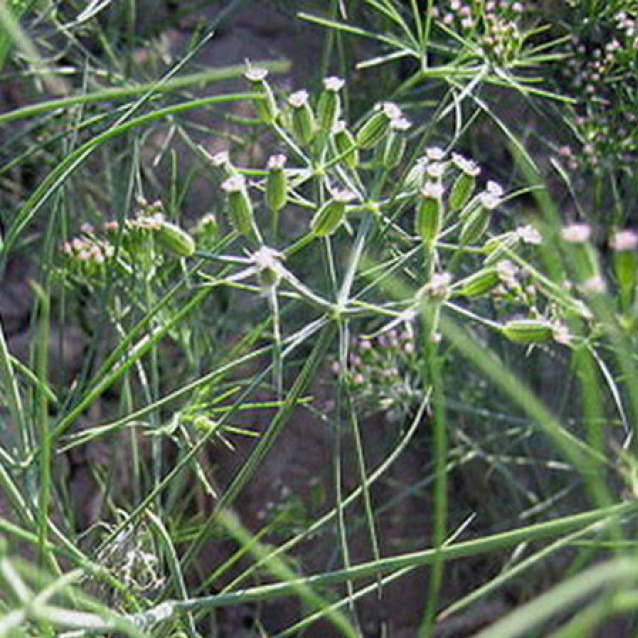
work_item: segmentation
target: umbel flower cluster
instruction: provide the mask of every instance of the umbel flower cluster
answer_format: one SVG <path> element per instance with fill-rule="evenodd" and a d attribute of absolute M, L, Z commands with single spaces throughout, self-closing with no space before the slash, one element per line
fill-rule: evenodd
<path fill-rule="evenodd" d="M 518 23 L 527 11 L 526 3 L 515 0 L 490 0 L 486 2 L 474 0 L 444 0 L 431 8 L 432 15 L 444 29 L 453 29 L 465 36 L 469 36 L 480 46 L 487 57 L 501 64 L 506 64 L 516 58 L 522 47 L 524 38 Z"/>
<path fill-rule="evenodd" d="M 130 275 L 134 269 L 142 267 L 146 271 L 152 271 L 165 257 L 188 257 L 194 253 L 196 244 L 193 237 L 177 225 L 166 220 L 161 201 L 149 203 L 141 197 L 138 202 L 138 211 L 132 218 L 124 220 L 122 224 L 115 220 L 108 220 L 99 228 L 87 223 L 81 225 L 80 234 L 63 244 L 62 250 L 66 272 L 75 278 L 91 286 L 103 282 L 107 267 L 115 267 Z M 211 233 L 209 226 L 215 219 L 203 218 L 193 234 L 200 236 L 202 241 Z M 216 226 L 213 231 L 216 235 Z"/>
<path fill-rule="evenodd" d="M 280 325 L 279 305 L 293 300 L 330 319 L 350 319 L 371 336 L 356 338 L 349 350 L 352 356 L 339 359 L 337 376 L 379 409 L 404 411 L 415 393 L 414 352 L 427 343 L 439 343 L 441 312 L 452 312 L 509 341 L 527 347 L 553 342 L 570 348 L 586 342 L 596 333 L 595 318 L 586 306 L 591 297 L 618 290 L 614 301 L 621 325 L 632 331 L 638 324 L 637 286 L 638 240 L 632 230 L 620 230 L 611 238 L 614 272 L 606 276 L 588 227 L 572 223 L 556 238 L 569 267 L 558 282 L 543 276 L 539 251 L 547 241 L 541 228 L 517 218 L 515 209 L 501 214 L 516 197 L 487 175 L 476 162 L 455 151 L 434 145 L 411 152 L 413 125 L 396 103 L 380 102 L 354 126 L 345 120 L 342 105 L 343 79 L 329 76 L 316 97 L 301 89 L 282 99 L 275 95 L 265 70 L 251 67 L 245 72 L 258 118 L 274 136 L 275 151 L 259 168 L 239 166 L 228 150 L 211 155 L 199 147 L 218 175 L 220 196 L 215 209 L 187 231 L 167 219 L 161 204 L 142 202 L 135 216 L 120 222 L 107 221 L 102 228 L 82 227 L 80 234 L 62 247 L 66 272 L 94 286 L 111 266 L 127 273 L 144 272 L 148 281 L 164 281 L 153 275 L 190 256 L 214 267 L 224 265 L 224 275 L 197 270 L 205 286 L 238 286 L 265 296 L 275 316 L 275 337 L 280 344 L 286 337 L 286 326 Z M 303 266 L 325 260 L 334 280 L 332 292 L 319 282 L 317 272 Z M 413 292 L 387 295 L 392 277 Z M 337 255 L 349 255 L 343 263 L 336 263 Z"/>
<path fill-rule="evenodd" d="M 608 3 L 600 9 L 600 15 L 595 22 L 585 20 L 580 31 L 574 33 L 564 47 L 565 62 L 561 64 L 560 79 L 562 86 L 568 86 L 573 97 L 577 98 L 574 121 L 577 144 L 562 145 L 557 151 L 571 170 L 588 169 L 598 173 L 605 169 L 616 168 L 622 171 L 629 165 L 634 165 L 638 156 L 638 116 L 636 112 L 634 96 L 638 86 L 637 79 L 638 59 L 636 55 L 638 48 L 638 16 L 636 12 L 614 10 L 614 3 Z"/>

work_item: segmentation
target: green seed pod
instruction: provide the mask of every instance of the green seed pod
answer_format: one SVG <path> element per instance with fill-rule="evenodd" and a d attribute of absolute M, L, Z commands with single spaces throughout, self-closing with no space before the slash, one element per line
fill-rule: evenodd
<path fill-rule="evenodd" d="M 332 199 L 323 204 L 314 216 L 311 222 L 311 232 L 317 237 L 328 236 L 334 233 L 345 217 L 345 212 L 346 204 L 356 196 L 348 190 L 334 192 Z"/>
<path fill-rule="evenodd" d="M 483 246 L 483 252 L 487 255 L 483 263 L 484 266 L 492 265 L 507 257 L 509 252 L 513 250 L 519 244 L 519 237 L 517 233 L 510 231 L 489 239 Z"/>
<path fill-rule="evenodd" d="M 268 207 L 271 211 L 277 212 L 286 206 L 288 196 L 287 189 L 287 177 L 284 168 L 286 157 L 282 154 L 271 156 L 268 161 L 268 173 L 266 181 L 265 199 Z"/>
<path fill-rule="evenodd" d="M 480 270 L 474 273 L 462 281 L 458 290 L 458 294 L 471 298 L 479 297 L 484 295 L 499 285 L 500 281 L 496 268 L 492 267 L 488 267 Z"/>
<path fill-rule="evenodd" d="M 588 225 L 580 223 L 574 223 L 563 228 L 561 232 L 561 238 L 567 245 L 567 256 L 571 266 L 573 279 L 579 283 L 594 279 L 599 276 L 599 271 L 598 258 L 589 240 L 590 238 L 591 230 Z"/>
<path fill-rule="evenodd" d="M 343 87 L 345 83 L 341 78 L 333 76 L 323 79 L 324 91 L 320 94 L 317 106 L 317 121 L 320 130 L 325 133 L 330 133 L 340 114 L 341 108 L 339 92 Z"/>
<path fill-rule="evenodd" d="M 405 132 L 411 127 L 411 123 L 404 117 L 394 119 L 390 123 L 390 133 L 387 138 L 383 148 L 381 159 L 381 163 L 386 169 L 390 170 L 399 165 L 405 152 L 406 144 L 406 139 Z"/>
<path fill-rule="evenodd" d="M 481 207 L 480 200 L 478 197 L 473 197 L 468 201 L 458 214 L 459 222 L 464 223 L 475 213 L 477 209 Z"/>
<path fill-rule="evenodd" d="M 510 320 L 502 327 L 501 331 L 504 336 L 511 341 L 522 344 L 530 344 L 546 342 L 552 339 L 553 335 L 553 327 L 548 321 L 539 319 L 521 319 L 517 320 Z"/>
<path fill-rule="evenodd" d="M 253 218 L 253 209 L 252 204 L 246 189 L 246 179 L 241 175 L 235 175 L 222 183 L 222 188 L 228 195 L 230 220 L 236 231 L 242 235 L 246 236 L 250 234 L 252 230 Z"/>
<path fill-rule="evenodd" d="M 476 178 L 465 173 L 460 173 L 454 182 L 449 196 L 448 203 L 449 211 L 453 213 L 464 208 L 471 198 L 474 192 L 476 184 Z"/>
<path fill-rule="evenodd" d="M 638 236 L 634 230 L 625 230 L 616 233 L 610 243 L 613 253 L 614 270 L 620 291 L 622 302 L 624 306 L 630 305 L 638 283 Z"/>
<path fill-rule="evenodd" d="M 307 91 L 303 90 L 292 94 L 287 100 L 292 108 L 292 129 L 296 139 L 301 145 L 306 146 L 313 140 L 316 133 L 316 124 L 313 112 L 309 103 L 309 95 Z"/>
<path fill-rule="evenodd" d="M 361 127 L 356 136 L 356 142 L 358 147 L 362 149 L 368 149 L 374 147 L 383 137 L 387 131 L 392 120 L 401 117 L 401 112 L 399 108 L 392 103 L 387 102 L 377 105 L 375 112 L 372 115 Z"/>
<path fill-rule="evenodd" d="M 265 80 L 268 74 L 267 70 L 259 68 L 249 68 L 244 75 L 246 79 L 250 82 L 252 92 L 263 97 L 254 101 L 254 106 L 258 116 L 261 121 L 268 124 L 272 124 L 276 119 L 278 114 L 278 109 L 274 95 L 270 86 Z"/>
<path fill-rule="evenodd" d="M 410 169 L 404 181 L 403 186 L 403 191 L 411 191 L 422 188 L 425 184 L 426 172 L 426 168 L 428 161 L 426 157 L 420 157 Z"/>
<path fill-rule="evenodd" d="M 427 246 L 433 246 L 441 231 L 443 216 L 443 206 L 442 201 L 443 187 L 440 183 L 434 182 L 428 182 L 421 191 L 422 198 L 418 205 L 416 217 L 415 232 Z"/>
<path fill-rule="evenodd" d="M 448 201 L 448 205 L 450 212 L 455 212 L 463 209 L 470 200 L 474 192 L 476 185 L 476 178 L 480 172 L 480 168 L 471 160 L 469 160 L 456 153 L 452 155 L 452 162 L 461 172 L 453 184 Z"/>
<path fill-rule="evenodd" d="M 622 290 L 632 290 L 636 287 L 638 270 L 638 261 L 636 251 L 617 251 L 614 255 L 614 267 L 617 280 L 619 285 Z"/>
<path fill-rule="evenodd" d="M 156 233 L 156 237 L 159 243 L 167 250 L 181 257 L 187 257 L 192 255 L 195 251 L 196 246 L 192 237 L 184 230 L 169 222 L 163 221 Z"/>
<path fill-rule="evenodd" d="M 357 167 L 359 162 L 359 153 L 356 146 L 356 140 L 352 133 L 348 130 L 344 121 L 340 120 L 335 123 L 332 130 L 335 147 L 338 155 L 344 155 L 343 160 L 347 167 L 354 171 Z"/>
<path fill-rule="evenodd" d="M 483 206 L 479 205 L 464 222 L 461 229 L 460 240 L 460 244 L 465 246 L 473 243 L 480 239 L 487 229 L 490 219 L 490 214 Z"/>

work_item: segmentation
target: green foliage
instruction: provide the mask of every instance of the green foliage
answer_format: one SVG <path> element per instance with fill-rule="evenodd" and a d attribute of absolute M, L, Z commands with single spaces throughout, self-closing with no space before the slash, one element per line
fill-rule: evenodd
<path fill-rule="evenodd" d="M 290 66 L 281 60 L 217 69 L 188 70 L 223 19 L 232 26 L 234 5 L 194 37 L 188 49 L 163 72 L 166 55 L 136 32 L 136 1 L 53 8 L 46 3 L 0 3 L 2 81 L 20 86 L 26 103 L 1 113 L 2 269 L 18 259 L 31 264 L 31 351 L 19 361 L 8 326 L 0 325 L 0 636 L 123 634 L 176 636 L 229 635 L 237 628 L 219 629 L 224 609 L 296 597 L 302 605 L 277 636 L 309 635 L 323 618 L 342 636 L 365 636 L 364 604 L 419 567 L 427 566 L 427 599 L 407 630 L 428 637 L 450 615 L 502 596 L 519 606 L 479 636 L 585 635 L 611 617 L 635 615 L 635 560 L 638 289 L 638 236 L 630 225 L 632 196 L 622 186 L 633 181 L 636 3 L 570 2 L 552 19 L 541 3 L 371 0 L 349 3 L 336 1 L 299 13 L 305 28 L 325 35 L 323 73 L 304 88 L 282 89 L 272 77 Z M 54 324 L 83 334 L 82 361 L 70 371 L 53 361 Z M 74 479 L 60 468 L 83 450 L 95 451 L 89 468 L 97 505 L 73 497 Z M 472 575 L 466 591 L 453 587 L 466 560 L 489 558 L 489 570 Z M 243 87 L 200 98 L 194 87 L 232 78 Z M 65 44 L 65 71 L 45 54 L 57 37 Z M 273 635 L 266 612 L 248 635 Z M 212 124 L 201 127 L 187 117 L 195 109 L 206 112 Z M 543 583 L 536 569 L 569 565 Z M 527 121 L 511 116 L 511 104 L 529 107 Z M 316 459 L 311 456 L 315 440 L 329 441 Z M 387 635 L 399 610 L 387 608 Z M 28 549 L 26 561 L 17 560 L 18 542 Z M 69 348 L 62 331 L 57 349 Z M 600 214 L 610 200 L 614 215 Z"/>

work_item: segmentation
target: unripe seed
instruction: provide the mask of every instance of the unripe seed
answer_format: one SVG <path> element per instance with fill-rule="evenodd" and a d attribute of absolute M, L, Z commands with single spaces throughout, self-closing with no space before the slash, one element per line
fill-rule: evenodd
<path fill-rule="evenodd" d="M 623 305 L 629 306 L 635 293 L 636 287 L 638 283 L 638 236 L 634 230 L 625 230 L 616 233 L 610 242 L 611 247 L 614 252 L 613 259 L 615 275 L 619 286 Z"/>
<path fill-rule="evenodd" d="M 431 246 L 433 245 L 441 231 L 443 215 L 443 209 L 442 200 L 443 188 L 441 184 L 429 181 L 421 191 L 422 199 L 417 208 L 416 223 L 416 233 L 426 245 Z"/>
<path fill-rule="evenodd" d="M 567 255 L 571 263 L 573 274 L 573 278 L 578 282 L 584 282 L 599 276 L 599 271 L 598 258 L 595 251 L 589 241 L 591 233 L 590 227 L 585 224 L 575 223 L 577 224 L 571 224 L 562 229 L 561 233 L 561 237 L 567 245 Z"/>
<path fill-rule="evenodd" d="M 335 231 L 344 219 L 345 213 L 346 203 L 352 200 L 355 196 L 349 191 L 345 190 L 334 193 L 333 198 L 325 203 L 316 213 L 311 222 L 311 231 L 316 236 L 329 236 Z"/>
<path fill-rule="evenodd" d="M 461 172 L 458 176 L 453 184 L 448 201 L 448 206 L 450 213 L 453 213 L 462 209 L 463 209 L 470 200 L 474 192 L 476 185 L 476 179 L 474 176 Z"/>
<path fill-rule="evenodd" d="M 426 157 L 420 157 L 409 171 L 404 181 L 404 188 L 409 191 L 422 188 L 423 187 L 426 173 L 426 168 L 428 161 Z"/>
<path fill-rule="evenodd" d="M 192 237 L 185 231 L 176 225 L 169 222 L 163 221 L 156 234 L 156 238 L 165 249 L 181 257 L 187 257 L 192 255 L 195 251 L 196 246 Z"/>
<path fill-rule="evenodd" d="M 269 172 L 266 181 L 265 201 L 268 207 L 271 211 L 277 212 L 285 206 L 287 201 L 287 177 L 283 167 L 284 167 L 287 158 L 283 155 L 274 155 L 269 158 L 268 165 Z"/>
<path fill-rule="evenodd" d="M 270 86 L 265 80 L 268 74 L 267 70 L 259 68 L 249 68 L 244 75 L 251 85 L 251 91 L 256 94 L 262 96 L 262 99 L 254 100 L 254 107 L 261 121 L 265 123 L 270 124 L 276 120 L 278 113 L 278 109 L 274 95 Z"/>
<path fill-rule="evenodd" d="M 390 121 L 390 133 L 386 140 L 383 150 L 381 161 L 382 165 L 389 170 L 397 166 L 402 160 L 406 146 L 406 138 L 405 133 L 411 126 L 410 121 L 403 117 Z"/>
<path fill-rule="evenodd" d="M 617 251 L 614 255 L 614 267 L 617 280 L 619 285 L 622 290 L 630 291 L 636 288 L 638 272 L 638 256 L 636 251 Z"/>
<path fill-rule="evenodd" d="M 293 132 L 298 142 L 303 145 L 308 145 L 314 137 L 316 132 L 316 124 L 313 112 L 308 101 L 309 97 L 308 92 L 303 90 L 292 94 L 289 98 L 288 102 L 292 108 L 292 126 Z"/>
<path fill-rule="evenodd" d="M 341 109 L 340 98 L 338 93 L 345 84 L 344 80 L 334 76 L 323 79 L 324 91 L 320 94 L 317 106 L 317 117 L 319 129 L 325 133 L 329 133 L 339 117 Z"/>
<path fill-rule="evenodd" d="M 338 155 L 344 155 L 343 161 L 350 170 L 355 170 L 359 162 L 359 153 L 356 146 L 356 140 L 352 133 L 348 130 L 344 121 L 337 121 L 332 130 L 334 142 Z"/>
<path fill-rule="evenodd" d="M 529 344 L 545 342 L 551 340 L 553 336 L 553 326 L 547 321 L 539 319 L 520 319 L 518 320 L 509 320 L 502 328 L 502 334 L 511 341 L 523 344 Z"/>
<path fill-rule="evenodd" d="M 382 139 L 389 127 L 392 120 L 402 116 L 399 108 L 392 103 L 387 102 L 376 106 L 377 110 L 372 115 L 363 125 L 356 135 L 357 146 L 362 149 L 368 149 L 373 147 Z"/>
<path fill-rule="evenodd" d="M 459 289 L 459 294 L 470 298 L 479 297 L 489 292 L 497 286 L 500 282 L 497 270 L 493 267 L 488 267 L 480 270 L 463 280 Z"/>
<path fill-rule="evenodd" d="M 237 175 L 228 179 L 222 183 L 222 189 L 228 193 L 229 205 L 229 214 L 231 222 L 236 231 L 245 236 L 250 234 L 252 230 L 253 216 L 253 211 L 252 204 L 246 189 L 246 179 L 241 175 Z"/>
<path fill-rule="evenodd" d="M 461 229 L 460 240 L 461 245 L 468 245 L 473 243 L 480 239 L 487 229 L 490 219 L 489 211 L 481 205 L 478 205 L 465 221 Z"/>
<path fill-rule="evenodd" d="M 509 252 L 513 250 L 517 245 L 519 241 L 519 235 L 515 232 L 508 232 L 489 239 L 483 246 L 483 252 L 488 254 L 483 263 L 486 266 L 494 264 L 507 257 Z"/>

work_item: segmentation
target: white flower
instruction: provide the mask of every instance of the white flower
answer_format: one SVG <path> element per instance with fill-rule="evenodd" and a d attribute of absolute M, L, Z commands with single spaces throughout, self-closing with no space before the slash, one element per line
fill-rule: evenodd
<path fill-rule="evenodd" d="M 542 243 L 542 237 L 537 229 L 530 225 L 526 225 L 520 227 L 515 230 L 519 238 L 525 243 L 533 245 L 538 245 Z"/>
<path fill-rule="evenodd" d="M 554 341 L 563 345 L 568 346 L 571 344 L 571 336 L 566 326 L 560 322 L 556 322 L 552 328 L 553 337 Z"/>
<path fill-rule="evenodd" d="M 283 169 L 286 163 L 287 159 L 285 155 L 281 154 L 277 154 L 269 157 L 267 164 L 267 168 L 270 170 Z"/>
<path fill-rule="evenodd" d="M 435 199 L 441 199 L 444 192 L 444 187 L 440 182 L 436 182 L 428 181 L 421 190 L 421 194 L 426 198 Z"/>
<path fill-rule="evenodd" d="M 251 255 L 251 260 L 258 271 L 269 270 L 274 270 L 276 271 L 281 269 L 281 265 L 282 253 L 274 249 L 267 246 L 262 246 Z"/>
<path fill-rule="evenodd" d="M 264 80 L 268 76 L 268 71 L 265 69 L 257 67 L 250 67 L 245 71 L 244 76 L 248 81 L 253 82 L 259 82 Z"/>
<path fill-rule="evenodd" d="M 402 113 L 399 107 L 395 103 L 389 102 L 383 102 L 376 105 L 375 109 L 382 110 L 387 117 L 391 120 L 397 119 L 402 117 Z"/>
<path fill-rule="evenodd" d="M 455 152 L 452 156 L 452 161 L 458 169 L 467 175 L 472 177 L 476 177 L 480 172 L 480 167 L 472 160 L 470 160 Z"/>
<path fill-rule="evenodd" d="M 582 283 L 580 287 L 582 291 L 588 294 L 604 294 L 606 291 L 606 284 L 603 278 L 599 275 L 595 275 Z"/>
<path fill-rule="evenodd" d="M 246 187 L 246 178 L 242 175 L 233 175 L 224 181 L 221 185 L 222 190 L 228 193 L 238 192 L 242 190 Z"/>
<path fill-rule="evenodd" d="M 426 166 L 425 170 L 428 176 L 435 179 L 442 177 L 445 171 L 445 164 L 438 162 L 433 163 Z"/>
<path fill-rule="evenodd" d="M 389 124 L 390 128 L 394 130 L 405 131 L 411 128 L 412 124 L 407 118 L 403 117 L 397 117 L 399 118 L 392 119 Z"/>
<path fill-rule="evenodd" d="M 520 271 L 520 269 L 513 263 L 509 260 L 501 260 L 496 267 L 496 271 L 500 281 L 510 288 L 514 288 L 518 285 L 517 277 Z"/>
<path fill-rule="evenodd" d="M 568 243 L 584 243 L 588 241 L 591 235 L 591 229 L 589 225 L 582 223 L 574 223 L 564 227 L 561 231 L 561 238 Z"/>
<path fill-rule="evenodd" d="M 486 185 L 486 191 L 496 197 L 500 198 L 504 195 L 504 191 L 502 187 L 495 181 L 489 180 Z"/>
<path fill-rule="evenodd" d="M 338 134 L 343 132 L 346 130 L 347 126 L 346 122 L 343 120 L 337 120 L 334 124 L 331 131 L 334 134 Z"/>
<path fill-rule="evenodd" d="M 479 199 L 481 204 L 486 210 L 490 211 L 496 209 L 501 203 L 501 198 L 492 193 L 485 191 L 479 195 Z"/>
<path fill-rule="evenodd" d="M 305 90 L 300 90 L 290 95 L 288 99 L 288 103 L 294 108 L 299 108 L 303 106 L 308 103 L 309 97 L 309 93 Z"/>
<path fill-rule="evenodd" d="M 437 161 L 442 160 L 445 156 L 445 152 L 439 147 L 431 147 L 426 150 L 425 156 L 428 160 Z"/>
<path fill-rule="evenodd" d="M 616 251 L 632 251 L 638 249 L 638 234 L 632 230 L 624 230 L 616 233 L 610 241 L 611 248 Z"/>
<path fill-rule="evenodd" d="M 345 84 L 345 80 L 339 77 L 335 76 L 331 76 L 323 79 L 323 83 L 325 90 L 330 91 L 337 92 L 342 89 Z"/>

